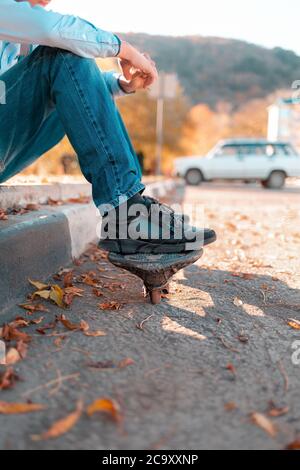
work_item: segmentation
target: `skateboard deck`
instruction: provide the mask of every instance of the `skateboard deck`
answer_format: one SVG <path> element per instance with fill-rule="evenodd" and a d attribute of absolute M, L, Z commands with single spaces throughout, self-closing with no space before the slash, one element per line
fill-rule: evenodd
<path fill-rule="evenodd" d="M 126 256 L 110 252 L 108 257 L 109 261 L 115 266 L 126 270 L 140 278 L 144 282 L 145 290 L 145 295 L 149 295 L 150 299 L 153 304 L 159 304 L 164 293 L 169 293 L 169 281 L 177 272 L 192 264 L 193 264 L 201 258 L 203 254 L 203 250 L 193 251 L 180 254 L 172 254 L 150 255 L 146 254 L 128 255 Z"/>

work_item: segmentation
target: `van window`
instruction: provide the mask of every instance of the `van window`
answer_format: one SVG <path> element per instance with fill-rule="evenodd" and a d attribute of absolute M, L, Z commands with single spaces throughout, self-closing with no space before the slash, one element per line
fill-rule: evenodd
<path fill-rule="evenodd" d="M 225 145 L 218 151 L 216 156 L 235 156 L 239 154 L 239 147 L 235 145 Z"/>

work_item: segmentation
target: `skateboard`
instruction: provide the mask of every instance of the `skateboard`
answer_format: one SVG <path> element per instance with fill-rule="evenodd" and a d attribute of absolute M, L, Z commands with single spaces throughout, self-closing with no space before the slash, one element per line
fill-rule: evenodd
<path fill-rule="evenodd" d="M 149 296 L 152 303 L 155 305 L 160 303 L 163 294 L 169 294 L 169 281 L 177 272 L 192 264 L 193 264 L 201 258 L 203 254 L 203 250 L 198 251 L 192 251 L 180 254 L 167 254 L 153 255 L 145 254 L 127 255 L 125 256 L 111 252 L 108 256 L 109 261 L 115 266 L 126 270 L 140 278 L 144 283 L 144 290 L 145 296 Z"/>

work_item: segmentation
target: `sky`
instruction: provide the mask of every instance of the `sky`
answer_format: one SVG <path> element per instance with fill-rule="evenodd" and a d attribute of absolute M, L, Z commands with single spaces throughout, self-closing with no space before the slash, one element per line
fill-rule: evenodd
<path fill-rule="evenodd" d="M 294 51 L 300 55 L 300 0 L 154 0 L 150 1 L 128 0 L 52 0 L 51 9 L 67 13 L 72 13 L 88 19 L 102 29 L 118 32 L 145 32 L 150 34 L 179 35 L 191 35 L 215 36 L 240 39 L 268 47 L 273 47 L 277 46 Z"/>

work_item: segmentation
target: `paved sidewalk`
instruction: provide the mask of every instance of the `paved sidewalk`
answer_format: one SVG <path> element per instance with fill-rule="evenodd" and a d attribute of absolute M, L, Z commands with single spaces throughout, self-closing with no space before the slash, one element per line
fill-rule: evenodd
<path fill-rule="evenodd" d="M 82 297 L 76 297 L 69 309 L 62 310 L 47 301 L 38 301 L 50 310 L 29 315 L 17 306 L 6 316 L 7 320 L 21 315 L 28 320 L 45 317 L 42 323 L 19 330 L 32 336 L 26 359 L 12 366 L 20 378 L 11 389 L 0 391 L 0 401 L 44 404 L 47 409 L 23 415 L 0 416 L 0 448 L 11 449 L 283 449 L 300 437 L 300 407 L 299 402 L 300 366 L 292 363 L 292 344 L 300 338 L 300 330 L 296 329 L 300 317 L 299 232 L 300 220 L 299 191 L 269 192 L 254 188 L 205 186 L 187 191 L 186 202 L 204 203 L 207 222 L 219 232 L 219 243 L 206 249 L 203 260 L 179 273 L 172 285 L 173 294 L 156 308 L 143 298 L 141 282 L 108 264 L 103 254 L 93 246 L 72 269 L 72 276 L 61 272 L 61 279 L 83 290 Z M 81 398 L 84 402 L 84 411 L 75 425 L 65 434 L 51 440 L 41 435 L 57 421 L 72 413 Z M 96 400 L 105 397 L 115 400 L 114 416 L 101 413 L 89 417 L 85 409 Z M 74 324 L 81 324 L 82 330 L 88 325 L 91 336 L 86 336 L 84 331 L 71 331 L 63 323 L 51 324 L 62 313 Z M 32 440 L 32 435 L 39 435 L 43 440 Z M 33 286 L 28 285 L 28 293 L 35 291 Z M 100 329 L 107 336 L 96 336 Z M 63 285 L 58 278 L 50 282 Z"/>

